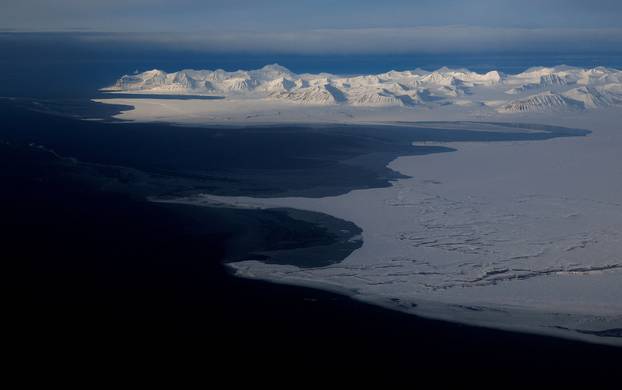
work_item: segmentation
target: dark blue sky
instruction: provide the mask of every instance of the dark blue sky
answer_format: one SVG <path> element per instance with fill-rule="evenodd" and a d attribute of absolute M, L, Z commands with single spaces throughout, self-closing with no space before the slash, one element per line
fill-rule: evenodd
<path fill-rule="evenodd" d="M 393 69 L 436 69 L 442 66 L 463 67 L 482 72 L 495 69 L 514 74 L 532 66 L 565 64 L 589 67 L 601 65 L 622 68 L 622 0 L 379 0 L 288 0 L 0 0 L 0 52 L 8 54 L 0 57 L 0 94 L 4 96 L 40 96 L 90 96 L 103 86 L 110 84 L 123 74 L 155 68 L 174 71 L 184 68 L 209 69 L 252 69 L 277 62 L 297 72 L 330 72 L 344 74 L 380 73 Z"/>
<path fill-rule="evenodd" d="M 618 0 L 375 0 L 300 0 L 294 1 L 270 0 L 19 0 L 1 0 L 0 27 L 30 30 L 37 29 L 67 29 L 84 28 L 107 31 L 193 31 L 206 29 L 239 30 L 249 29 L 266 31 L 335 28 L 403 27 L 461 25 L 496 27 L 621 27 L 622 2 Z"/>
<path fill-rule="evenodd" d="M 618 50 L 622 45 L 622 0 L 395 0 L 344 0 L 340 1 L 318 0 L 283 1 L 279 0 L 99 0 L 0 0 L 0 29 L 7 31 L 84 31 L 104 33 L 85 36 L 86 42 L 132 42 L 137 44 L 184 47 L 189 49 L 214 52 L 229 51 L 312 53 L 380 53 L 520 50 L 527 51 L 550 51 Z"/>

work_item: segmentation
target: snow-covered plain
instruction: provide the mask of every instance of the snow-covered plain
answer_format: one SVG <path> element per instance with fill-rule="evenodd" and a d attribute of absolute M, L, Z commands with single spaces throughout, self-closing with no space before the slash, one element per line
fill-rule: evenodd
<path fill-rule="evenodd" d="M 340 96 L 336 101 L 315 101 L 303 105 L 292 93 L 307 95 L 286 82 L 276 84 L 291 88 L 276 96 L 269 92 L 249 92 L 219 100 L 133 99 L 101 99 L 106 103 L 123 103 L 135 106 L 135 110 L 122 113 L 119 118 L 147 121 L 162 120 L 179 123 L 342 122 L 378 123 L 425 120 L 482 120 L 546 124 L 593 130 L 589 136 L 533 141 L 482 143 L 451 143 L 457 152 L 397 158 L 389 167 L 412 178 L 396 180 L 389 188 L 356 190 L 340 196 L 321 198 L 269 198 L 225 197 L 206 194 L 173 200 L 181 203 L 234 205 L 244 207 L 289 207 L 322 212 L 354 222 L 363 229 L 363 246 L 343 261 L 327 267 L 307 269 L 248 261 L 231 264 L 237 275 L 340 291 L 359 299 L 419 315 L 495 327 L 554 334 L 605 343 L 622 344 L 622 185 L 621 72 L 606 68 L 587 69 L 558 67 L 533 69 L 519 75 L 507 76 L 494 71 L 481 76 L 467 71 L 391 72 L 382 75 L 338 78 L 323 74 L 323 88 Z M 373 85 L 413 78 L 411 100 L 360 99 L 368 78 Z M 142 75 L 116 84 L 122 91 L 174 92 L 167 87 L 145 87 Z M 226 80 L 210 83 L 210 88 L 220 91 Z M 294 84 L 317 76 L 307 75 L 301 78 L 289 77 Z M 252 87 L 256 89 L 271 81 L 262 81 Z M 281 68 L 268 67 L 269 71 L 286 72 Z"/>

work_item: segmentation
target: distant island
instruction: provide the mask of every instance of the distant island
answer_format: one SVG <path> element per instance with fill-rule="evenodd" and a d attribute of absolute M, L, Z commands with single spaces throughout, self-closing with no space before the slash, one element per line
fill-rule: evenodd
<path fill-rule="evenodd" d="M 277 105 L 281 103 L 293 103 L 309 106 L 377 107 L 422 107 L 430 109 L 446 106 L 465 107 L 483 112 L 504 113 L 541 112 L 560 110 L 583 110 L 622 105 L 622 71 L 603 67 L 588 69 L 566 66 L 531 68 L 521 73 L 512 75 L 496 71 L 481 74 L 464 69 L 442 68 L 432 72 L 423 70 L 391 71 L 379 74 L 342 76 L 327 73 L 311 74 L 297 74 L 277 64 L 272 64 L 257 70 L 228 72 L 223 70 L 182 70 L 171 74 L 158 69 L 121 77 L 113 86 L 101 89 L 106 92 L 176 96 L 207 96 L 222 97 L 230 101 L 270 101 Z"/>

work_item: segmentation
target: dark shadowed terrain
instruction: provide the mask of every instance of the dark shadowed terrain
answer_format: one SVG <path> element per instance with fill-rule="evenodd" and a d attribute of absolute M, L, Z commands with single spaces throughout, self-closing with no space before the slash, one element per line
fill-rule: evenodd
<path fill-rule="evenodd" d="M 160 204 L 146 201 L 145 196 L 207 191 L 258 196 L 289 193 L 317 196 L 370 186 L 383 186 L 397 176 L 383 165 L 401 153 L 450 151 L 413 149 L 410 144 L 414 139 L 449 140 L 483 136 L 464 132 L 385 130 L 362 129 L 356 134 L 350 129 L 192 129 L 167 126 L 84 122 L 62 116 L 26 111 L 22 105 L 3 104 L 0 144 L 0 210 L 2 230 L 2 298 L 6 331 L 14 356 L 33 353 L 39 358 L 58 361 L 68 354 L 88 361 L 112 354 L 117 361 L 191 362 L 195 365 L 298 367 L 308 373 L 352 364 L 397 370 L 430 367 L 541 369 L 596 368 L 605 370 L 617 368 L 622 357 L 621 349 L 552 338 L 480 328 L 424 319 L 379 308 L 330 293 L 236 278 L 229 274 L 222 261 L 243 258 L 249 253 L 264 254 L 267 261 L 295 263 L 310 253 L 331 260 L 344 258 L 354 247 L 343 246 L 336 232 L 346 225 L 354 236 L 358 228 L 346 221 L 288 210 L 236 210 Z M 485 134 L 490 140 L 528 137 L 548 137 L 552 134 Z M 302 266 L 323 265 L 302 262 Z"/>

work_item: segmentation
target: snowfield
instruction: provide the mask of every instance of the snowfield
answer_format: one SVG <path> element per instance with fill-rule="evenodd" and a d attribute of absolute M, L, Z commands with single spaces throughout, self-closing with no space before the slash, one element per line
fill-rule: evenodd
<path fill-rule="evenodd" d="M 588 137 L 557 138 L 544 141 L 450 143 L 457 152 L 401 157 L 388 166 L 411 178 L 396 180 L 390 188 L 356 190 L 340 196 L 320 198 L 260 198 L 199 195 L 172 200 L 176 202 L 209 205 L 216 203 L 244 207 L 288 207 L 322 212 L 353 222 L 363 229 L 363 246 L 337 265 L 309 269 L 247 261 L 230 264 L 238 276 L 329 289 L 394 309 L 425 316 L 493 327 L 557 335 L 597 342 L 622 345 L 622 91 L 622 71 L 604 68 L 584 69 L 568 67 L 535 68 L 514 76 L 493 72 L 482 75 L 464 70 L 408 71 L 365 76 L 297 75 L 274 64 L 254 72 L 184 71 L 171 74 L 155 71 L 124 77 L 108 90 L 136 93 L 218 94 L 226 98 L 221 100 L 130 99 L 99 99 L 103 102 L 135 105 L 135 110 L 123 112 L 118 118 L 143 121 L 162 120 L 178 123 L 220 124 L 224 123 L 325 122 L 376 123 L 441 120 L 537 123 L 592 130 Z"/>

